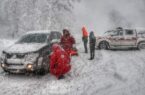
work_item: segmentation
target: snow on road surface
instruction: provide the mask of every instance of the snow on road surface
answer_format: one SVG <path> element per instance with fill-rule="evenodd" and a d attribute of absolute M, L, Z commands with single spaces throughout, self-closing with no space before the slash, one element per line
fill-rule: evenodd
<path fill-rule="evenodd" d="M 79 52 L 79 56 L 77 57 L 73 57 L 72 60 L 71 65 L 72 63 L 72 69 L 70 73 L 66 75 L 66 78 L 62 80 L 58 80 L 54 77 L 49 74 L 48 74 L 44 76 L 38 76 L 32 75 L 34 76 L 16 75 L 7 75 L 1 71 L 0 74 L 0 95 L 145 95 L 145 50 L 140 51 L 136 50 L 126 50 L 110 51 L 112 50 L 104 51 L 96 50 L 96 55 L 95 60 L 92 61 L 88 60 L 89 56 L 89 54 L 87 54 L 83 53 L 83 49 L 82 44 L 78 45 Z"/>

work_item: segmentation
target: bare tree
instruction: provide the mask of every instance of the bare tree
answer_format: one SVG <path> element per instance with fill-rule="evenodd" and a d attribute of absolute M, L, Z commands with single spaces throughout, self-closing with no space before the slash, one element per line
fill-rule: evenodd
<path fill-rule="evenodd" d="M 6 10 L 6 16 L 4 16 L 8 18 L 3 19 L 3 25 L 5 22 L 9 23 L 8 27 L 10 27 L 9 31 L 5 31 L 12 35 L 11 36 L 11 37 L 15 37 L 18 35 L 20 35 L 27 31 L 31 30 L 50 29 L 61 29 L 64 27 L 72 27 L 72 26 L 74 19 L 72 9 L 73 11 L 73 4 L 74 2 L 78 2 L 81 0 L 6 0 L 4 6 L 6 7 L 5 12 Z M 1 16 L 0 19 L 2 22 Z M 1 0 L 0 2 L 2 2 Z"/>

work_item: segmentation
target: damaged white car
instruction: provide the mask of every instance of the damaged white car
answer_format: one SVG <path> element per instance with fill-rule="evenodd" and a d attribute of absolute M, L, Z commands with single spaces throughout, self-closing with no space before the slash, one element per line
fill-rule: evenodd
<path fill-rule="evenodd" d="M 5 72 L 16 73 L 20 73 L 35 72 L 40 73 L 38 72 L 43 72 L 47 73 L 49 70 L 49 57 L 48 57 L 51 51 L 51 44 L 57 42 L 59 42 L 61 37 L 61 33 L 60 33 L 56 31 L 31 31 L 33 32 L 28 32 L 23 36 L 14 44 L 6 49 L 2 52 L 1 65 L 1 66 Z"/>

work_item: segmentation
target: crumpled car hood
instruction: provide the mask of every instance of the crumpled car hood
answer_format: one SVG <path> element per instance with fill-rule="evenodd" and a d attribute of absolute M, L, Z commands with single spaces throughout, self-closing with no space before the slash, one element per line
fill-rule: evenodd
<path fill-rule="evenodd" d="M 37 43 L 33 43 L 35 44 L 14 44 L 8 48 L 4 50 L 5 52 L 10 53 L 25 53 L 34 52 L 39 50 L 48 44 L 44 43 L 46 44 Z"/>

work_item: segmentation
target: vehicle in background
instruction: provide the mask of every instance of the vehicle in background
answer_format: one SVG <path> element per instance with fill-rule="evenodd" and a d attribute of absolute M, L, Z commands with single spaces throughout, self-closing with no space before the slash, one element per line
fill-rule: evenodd
<path fill-rule="evenodd" d="M 123 49 L 132 48 L 145 49 L 145 30 L 132 29 L 128 29 L 118 28 L 114 30 L 110 30 L 106 32 L 105 32 L 104 36 L 97 37 L 97 43 L 96 41 L 97 45 L 96 46 L 98 47 L 96 48 L 103 49 Z"/>
<path fill-rule="evenodd" d="M 1 66 L 2 68 L 5 72 L 16 73 L 23 73 L 32 72 L 41 73 L 39 72 L 47 73 L 49 70 L 49 55 L 51 52 L 51 45 L 54 43 L 60 42 L 61 34 L 60 32 L 54 31 L 44 30 L 46 31 L 36 31 L 28 32 L 23 36 L 15 43 L 11 46 L 6 49 L 2 52 L 1 62 Z"/>

